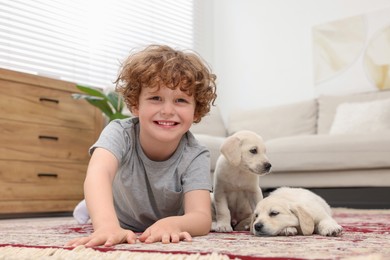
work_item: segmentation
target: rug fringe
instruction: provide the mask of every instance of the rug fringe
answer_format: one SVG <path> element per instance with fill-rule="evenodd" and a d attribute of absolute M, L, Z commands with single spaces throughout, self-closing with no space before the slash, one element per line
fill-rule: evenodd
<path fill-rule="evenodd" d="M 96 259 L 103 260 L 141 260 L 145 259 L 162 260 L 230 260 L 228 256 L 215 253 L 204 255 L 198 254 L 183 254 L 161 253 L 151 253 L 137 252 L 117 251 L 101 252 L 80 245 L 72 250 L 68 250 L 59 248 L 30 248 L 8 246 L 0 248 L 0 260 L 30 260 L 37 259 L 63 260 L 67 259 L 78 260 Z"/>

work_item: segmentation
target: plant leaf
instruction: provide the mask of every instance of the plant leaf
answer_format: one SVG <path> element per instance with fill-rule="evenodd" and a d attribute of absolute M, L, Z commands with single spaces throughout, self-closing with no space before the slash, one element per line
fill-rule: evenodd
<path fill-rule="evenodd" d="M 130 117 L 130 116 L 122 114 L 122 111 L 124 107 L 124 103 L 120 97 L 121 97 L 118 93 L 113 91 L 107 94 L 107 95 L 98 89 L 84 86 L 80 85 L 75 85 L 78 89 L 87 94 L 73 93 L 72 96 L 75 99 L 85 99 L 89 103 L 94 106 L 100 109 L 102 113 L 103 113 L 109 118 L 109 122 L 115 119 L 124 119 Z"/>
<path fill-rule="evenodd" d="M 118 112 L 116 113 L 111 115 L 110 120 L 110 121 L 116 119 L 122 119 L 129 118 L 130 116 L 122 114 L 123 113 Z"/>
<path fill-rule="evenodd" d="M 106 100 L 96 100 L 86 99 L 90 104 L 100 109 L 104 114 L 110 118 L 114 114 L 111 107 L 110 106 Z"/>
<path fill-rule="evenodd" d="M 92 96 L 84 94 L 74 93 L 72 94 L 72 98 L 78 100 L 76 99 L 81 99 L 96 100 L 104 100 L 104 98 L 102 97 Z"/>
<path fill-rule="evenodd" d="M 114 91 L 107 93 L 107 97 L 109 101 L 113 107 L 116 112 L 122 112 L 122 111 L 124 107 L 124 102 L 122 100 L 121 96 L 116 92 L 112 92 Z"/>
<path fill-rule="evenodd" d="M 107 96 L 101 91 L 97 89 L 90 87 L 80 85 L 76 85 L 77 88 L 83 92 L 91 96 L 100 97 L 107 99 Z"/>

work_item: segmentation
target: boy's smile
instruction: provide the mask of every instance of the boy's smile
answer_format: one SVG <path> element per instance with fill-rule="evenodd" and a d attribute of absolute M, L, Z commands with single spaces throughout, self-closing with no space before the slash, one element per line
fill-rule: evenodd
<path fill-rule="evenodd" d="M 172 126 L 179 124 L 180 123 L 169 121 L 155 121 L 155 123 L 161 126 L 169 127 Z"/>
<path fill-rule="evenodd" d="M 195 104 L 194 97 L 189 95 L 177 88 L 173 90 L 163 86 L 159 88 L 142 88 L 140 95 L 138 108 L 132 111 L 134 115 L 139 117 L 140 123 L 140 141 L 145 153 L 152 159 L 156 157 L 161 158 L 169 157 L 174 152 L 182 137 L 189 129 L 194 121 Z M 161 149 L 156 147 L 164 147 L 163 154 L 169 149 L 169 154 L 163 155 Z"/>

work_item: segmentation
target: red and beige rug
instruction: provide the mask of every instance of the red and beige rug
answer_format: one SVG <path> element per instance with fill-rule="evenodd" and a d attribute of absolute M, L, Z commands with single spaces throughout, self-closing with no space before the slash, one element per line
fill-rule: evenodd
<path fill-rule="evenodd" d="M 246 232 L 220 233 L 211 233 L 206 236 L 194 238 L 192 242 L 181 242 L 177 244 L 147 244 L 139 243 L 131 245 L 127 244 L 118 245 L 110 248 L 98 247 L 92 249 L 83 247 L 71 248 L 63 247 L 65 242 L 75 237 L 89 235 L 92 231 L 91 224 L 79 225 L 70 217 L 65 217 L 30 219 L 16 219 L 0 220 L 0 259 L 151 259 L 155 260 L 162 259 L 242 259 L 246 260 L 259 259 L 342 259 L 364 259 L 381 260 L 390 259 L 390 210 L 370 210 L 334 209 L 334 217 L 344 228 L 344 234 L 339 237 L 324 237 L 316 235 L 310 236 L 278 237 L 256 237 Z"/>

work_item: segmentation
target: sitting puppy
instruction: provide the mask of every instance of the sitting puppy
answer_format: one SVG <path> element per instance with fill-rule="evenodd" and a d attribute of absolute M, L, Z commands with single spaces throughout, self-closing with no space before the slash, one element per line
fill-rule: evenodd
<path fill-rule="evenodd" d="M 257 236 L 279 236 L 306 235 L 317 234 L 325 236 L 339 236 L 342 232 L 343 228 L 331 217 L 331 210 L 328 204 L 319 196 L 308 190 L 300 188 L 293 188 L 283 187 L 274 191 L 267 197 L 262 200 L 258 203 L 254 212 L 250 229 L 251 233 Z"/>
<path fill-rule="evenodd" d="M 271 166 L 265 153 L 266 151 L 262 138 L 254 132 L 248 131 L 239 131 L 225 140 L 221 147 L 221 154 L 218 158 L 214 174 L 213 208 L 214 220 L 212 230 L 219 232 L 230 232 L 234 230 L 249 230 L 251 218 L 254 209 L 257 204 L 263 197 L 259 184 L 259 176 L 264 175 L 270 172 Z"/>

